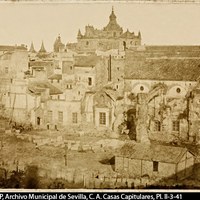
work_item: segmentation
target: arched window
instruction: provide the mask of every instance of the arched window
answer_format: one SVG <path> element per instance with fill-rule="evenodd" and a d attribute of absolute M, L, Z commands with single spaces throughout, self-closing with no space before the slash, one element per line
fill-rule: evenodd
<path fill-rule="evenodd" d="M 89 45 L 89 41 L 86 41 L 86 45 Z"/>

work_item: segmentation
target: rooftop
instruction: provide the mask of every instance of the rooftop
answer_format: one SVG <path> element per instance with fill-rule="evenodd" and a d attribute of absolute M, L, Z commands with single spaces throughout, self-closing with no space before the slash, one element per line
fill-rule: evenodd
<path fill-rule="evenodd" d="M 47 78 L 51 80 L 57 79 L 55 80 L 61 80 L 62 78 L 62 74 L 54 74 L 49 77 Z"/>
<path fill-rule="evenodd" d="M 183 156 L 187 151 L 187 149 L 182 147 L 167 146 L 161 145 L 147 145 L 143 144 L 127 143 L 122 147 L 117 155 L 129 158 L 137 159 L 142 160 L 148 160 L 160 162 L 173 163 L 178 163 Z"/>
<path fill-rule="evenodd" d="M 49 66 L 53 66 L 53 62 L 51 61 L 30 61 L 30 66 L 33 67 L 33 66 L 36 67 L 40 67 Z"/>
<path fill-rule="evenodd" d="M 15 46 L 4 45 L 0 45 L 0 51 L 13 51 L 17 49 L 20 50 L 27 50 L 27 49 L 24 45 L 18 46 L 17 45 Z"/>
<path fill-rule="evenodd" d="M 150 80 L 154 80 L 185 81 L 196 81 L 200 75 L 200 59 L 145 59 L 147 60 L 142 60 L 139 65 L 135 64 L 133 60 L 133 62 L 127 62 L 125 68 L 125 79 L 137 79 Z"/>
<path fill-rule="evenodd" d="M 46 90 L 44 89 L 49 89 L 50 95 L 55 95 L 64 93 L 59 89 L 48 82 L 44 81 L 39 81 L 35 82 L 30 82 L 28 87 L 29 91 L 30 91 L 36 94 L 40 94 L 42 92 Z"/>

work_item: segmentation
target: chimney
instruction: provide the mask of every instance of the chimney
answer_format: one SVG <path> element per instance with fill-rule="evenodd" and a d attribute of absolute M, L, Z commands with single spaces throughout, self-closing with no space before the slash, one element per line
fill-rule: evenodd
<path fill-rule="evenodd" d="M 108 80 L 110 83 L 111 79 L 111 55 L 109 55 L 108 66 Z"/>

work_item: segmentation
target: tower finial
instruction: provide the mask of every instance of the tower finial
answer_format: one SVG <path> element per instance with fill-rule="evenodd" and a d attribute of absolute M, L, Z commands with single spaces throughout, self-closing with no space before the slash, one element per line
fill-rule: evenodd
<path fill-rule="evenodd" d="M 46 53 L 46 51 L 44 46 L 43 39 L 42 42 L 41 47 L 39 51 L 41 53 Z"/>
<path fill-rule="evenodd" d="M 114 12 L 114 6 L 112 6 L 112 12 Z"/>
<path fill-rule="evenodd" d="M 33 42 L 31 42 L 31 46 L 29 52 L 35 53 L 36 52 L 34 48 Z"/>

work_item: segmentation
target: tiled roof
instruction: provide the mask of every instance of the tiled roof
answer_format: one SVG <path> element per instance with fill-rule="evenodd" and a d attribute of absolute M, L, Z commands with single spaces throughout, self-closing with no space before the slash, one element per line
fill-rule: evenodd
<path fill-rule="evenodd" d="M 188 45 L 183 46 L 185 45 L 148 45 L 144 47 L 146 48 L 145 49 L 148 51 L 200 51 L 200 46 L 194 45 L 188 46 L 190 45 L 186 46 Z"/>
<path fill-rule="evenodd" d="M 120 97 L 119 93 L 116 91 L 112 89 L 103 89 L 104 92 L 111 98 L 115 101 L 119 98 L 117 97 Z"/>
<path fill-rule="evenodd" d="M 160 162 L 173 163 L 178 163 L 183 156 L 187 151 L 187 149 L 186 148 L 170 146 L 158 145 L 147 145 L 143 144 L 127 143 L 122 147 L 117 155 L 129 158 L 137 159 L 142 160 L 156 161 Z"/>
<path fill-rule="evenodd" d="M 53 62 L 51 61 L 30 61 L 30 66 L 33 67 L 33 66 L 35 67 L 39 66 L 38 67 L 50 66 L 53 66 Z"/>
<path fill-rule="evenodd" d="M 22 50 L 26 50 L 28 49 L 24 46 L 14 46 L 4 45 L 0 45 L 0 51 L 12 51 L 16 49 Z"/>
<path fill-rule="evenodd" d="M 187 81 L 196 81 L 200 75 L 200 59 L 148 59 L 148 60 L 141 61 L 143 62 L 139 66 L 130 62 L 127 62 L 125 68 L 125 78 L 128 79 L 133 79 L 154 80 L 166 80 Z"/>
<path fill-rule="evenodd" d="M 54 74 L 49 77 L 47 78 L 53 80 L 55 80 L 53 79 L 60 80 L 62 79 L 62 74 Z"/>
<path fill-rule="evenodd" d="M 63 92 L 59 89 L 48 82 L 44 81 L 39 81 L 35 82 L 30 82 L 28 88 L 28 89 L 34 93 L 38 94 L 42 92 L 46 89 L 49 89 L 50 91 L 50 95 L 62 94 Z"/>

